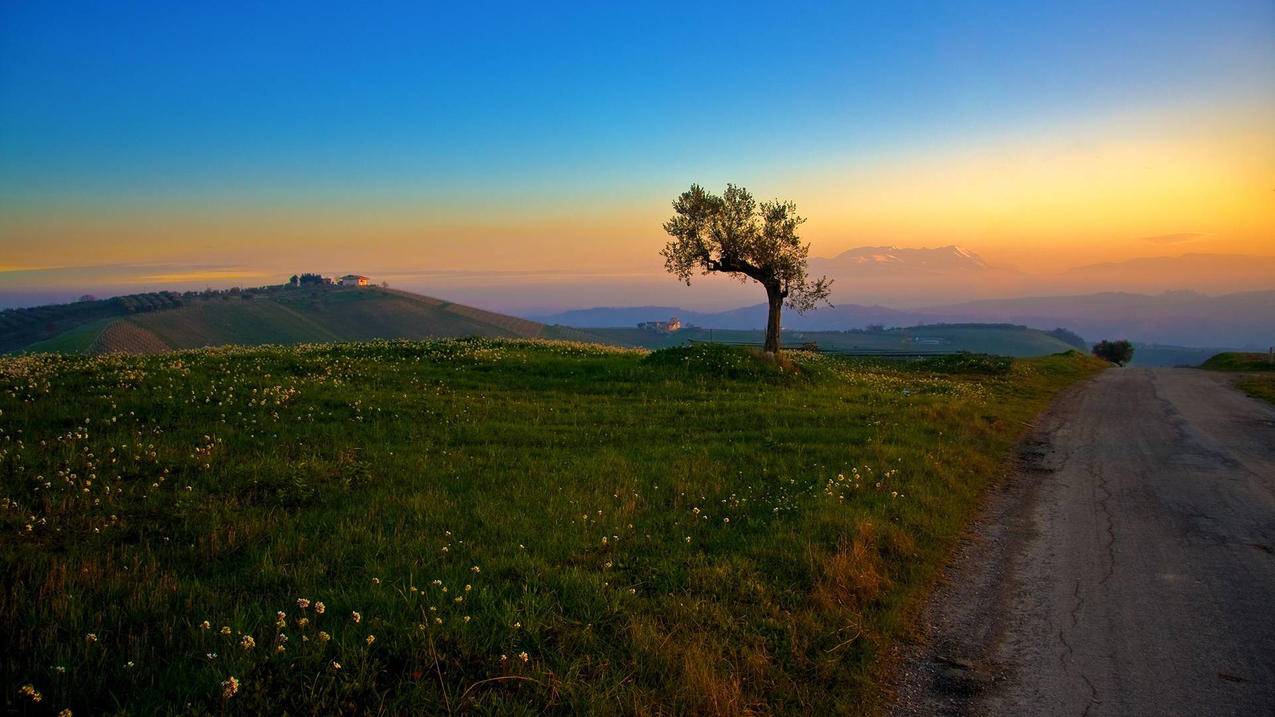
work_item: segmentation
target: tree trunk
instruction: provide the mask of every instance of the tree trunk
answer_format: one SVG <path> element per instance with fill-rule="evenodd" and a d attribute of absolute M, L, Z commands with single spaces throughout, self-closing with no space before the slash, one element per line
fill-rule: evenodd
<path fill-rule="evenodd" d="M 781 312 L 783 303 L 783 297 L 778 287 L 767 287 L 768 301 L 769 310 L 764 348 L 766 352 L 778 355 L 780 347 Z"/>

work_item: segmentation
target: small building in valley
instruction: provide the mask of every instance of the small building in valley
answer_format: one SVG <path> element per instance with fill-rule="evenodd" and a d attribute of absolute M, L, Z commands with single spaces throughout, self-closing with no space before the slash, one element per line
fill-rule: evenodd
<path fill-rule="evenodd" d="M 670 333 L 678 331 L 682 326 L 680 321 L 676 316 L 667 321 L 654 321 L 640 322 L 636 325 L 639 329 L 658 333 Z"/>
<path fill-rule="evenodd" d="M 369 286 L 369 278 L 365 276 L 351 274 L 340 277 L 339 282 L 340 286 Z"/>

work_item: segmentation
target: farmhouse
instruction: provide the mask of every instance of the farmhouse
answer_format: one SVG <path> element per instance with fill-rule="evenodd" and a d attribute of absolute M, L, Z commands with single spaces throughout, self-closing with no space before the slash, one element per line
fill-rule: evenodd
<path fill-rule="evenodd" d="M 355 275 L 351 274 L 340 277 L 339 282 L 340 286 L 369 286 L 369 281 L 368 277 L 360 275 Z"/>
<path fill-rule="evenodd" d="M 640 329 L 660 333 L 670 333 L 678 331 L 682 326 L 680 321 L 676 316 L 667 321 L 655 321 L 639 322 L 636 326 Z"/>

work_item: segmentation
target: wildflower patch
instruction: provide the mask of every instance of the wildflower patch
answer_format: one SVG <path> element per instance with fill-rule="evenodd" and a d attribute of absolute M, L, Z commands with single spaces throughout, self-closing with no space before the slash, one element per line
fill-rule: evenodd
<path fill-rule="evenodd" d="M 759 364 L 757 356 L 721 347 L 658 354 L 568 342 L 478 339 L 211 349 L 145 356 L 23 356 L 0 358 L 0 683 L 9 709 L 75 713 L 287 713 L 601 712 L 698 713 L 864 711 L 876 702 L 874 671 L 989 481 L 996 476 L 1024 424 L 1062 387 L 1099 369 L 1083 356 L 902 365 L 791 352 L 787 364 Z"/>

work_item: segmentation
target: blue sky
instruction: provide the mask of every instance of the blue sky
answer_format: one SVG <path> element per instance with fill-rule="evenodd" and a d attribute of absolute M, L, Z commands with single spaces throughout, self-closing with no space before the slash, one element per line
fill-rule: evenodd
<path fill-rule="evenodd" d="M 410 224 L 413 211 L 443 213 L 452 226 L 474 212 L 534 223 L 581 205 L 662 212 L 673 191 L 691 182 L 759 182 L 766 193 L 787 190 L 776 180 L 834 175 L 844 166 L 884 163 L 1015 137 L 1074 131 L 1138 133 L 1144 119 L 1230 113 L 1268 119 L 1275 102 L 1275 4 L 1268 2 L 677 4 L 447 4 L 8 2 L 0 6 L 0 207 L 13 221 L 0 224 L 0 248 L 25 266 L 56 263 L 32 248 L 42 241 L 66 250 L 52 226 L 70 227 L 98 261 L 143 258 L 102 248 L 120 239 L 94 233 L 101 224 L 166 212 L 199 223 L 261 211 L 285 215 L 319 209 L 397 215 Z"/>
<path fill-rule="evenodd" d="M 6 3 L 0 41 L 0 147 L 5 194 L 87 202 L 81 191 L 112 202 L 136 190 L 175 201 L 211 196 L 250 200 L 262 190 L 287 198 L 316 193 L 373 192 L 397 187 L 510 191 L 541 178 L 586 188 L 597 178 L 642 184 L 675 165 L 711 167 L 751 156 L 764 163 L 836 151 L 880 153 L 921 138 L 938 143 L 1007 126 L 1032 126 L 1121 104 L 1165 101 L 1175 94 L 1217 99 L 1270 88 L 1273 26 L 1271 3 L 1067 3 L 1044 9 L 1039 2 L 933 6 L 926 2 L 811 8 L 781 4 L 617 8 L 614 3 L 523 6 L 475 3 L 467 9 L 412 3 L 377 3 L 374 14 L 326 3 L 165 3 Z"/>

